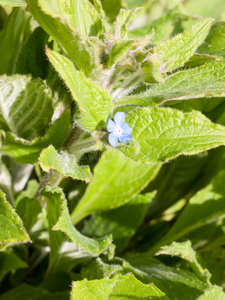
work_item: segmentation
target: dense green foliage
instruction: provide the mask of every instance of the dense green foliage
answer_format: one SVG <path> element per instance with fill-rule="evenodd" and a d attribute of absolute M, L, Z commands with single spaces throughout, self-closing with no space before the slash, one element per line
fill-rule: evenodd
<path fill-rule="evenodd" d="M 225 5 L 223 0 L 113 0 L 0 0 L 0 298 L 23 300 L 52 299 L 57 300 L 94 299 L 225 300 L 225 186 Z M 113 147 L 108 139 L 110 131 L 106 124 L 118 124 L 113 117 L 119 112 L 125 113 L 126 128 L 133 127 L 132 138 Z"/>

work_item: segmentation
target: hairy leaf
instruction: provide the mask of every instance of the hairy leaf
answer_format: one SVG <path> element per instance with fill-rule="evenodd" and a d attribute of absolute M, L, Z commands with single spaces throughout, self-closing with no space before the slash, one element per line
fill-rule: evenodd
<path fill-rule="evenodd" d="M 225 85 L 224 81 L 225 75 L 225 63 L 217 61 L 207 63 L 199 67 L 175 73 L 167 77 L 164 83 L 154 85 L 151 89 L 144 93 L 137 95 L 121 98 L 116 101 L 115 104 L 120 105 L 129 105 L 127 104 L 135 105 L 154 106 L 159 105 L 169 100 L 183 100 L 195 98 L 214 97 L 225 97 Z"/>
<path fill-rule="evenodd" d="M 57 150 L 60 147 L 67 136 L 70 128 L 70 111 L 68 108 L 62 115 L 59 119 L 57 119 L 49 129 L 44 137 L 35 139 L 30 142 L 18 138 L 14 135 L 10 133 L 6 133 L 3 139 L 2 145 L 0 149 L 0 153 L 4 153 L 9 155 L 13 157 L 17 162 L 22 163 L 26 163 L 35 164 L 38 162 L 38 158 L 43 148 L 45 148 L 52 144 Z"/>
<path fill-rule="evenodd" d="M 100 75 L 101 71 L 100 61 L 99 57 L 100 53 L 100 48 L 95 44 L 86 36 L 82 37 L 77 27 L 74 27 L 78 21 L 74 5 L 77 3 L 80 10 L 83 4 L 88 6 L 92 4 L 87 4 L 88 0 L 83 1 L 77 0 L 70 1 L 70 5 L 66 6 L 66 1 L 58 1 L 54 0 L 50 2 L 47 2 L 43 0 L 27 0 L 29 10 L 33 15 L 43 29 L 57 41 L 61 44 L 77 67 L 81 69 L 88 76 L 96 78 Z M 83 29 L 91 33 L 91 23 L 84 29 L 84 23 L 85 19 L 82 19 L 81 25 Z M 95 23 L 92 23 L 94 31 L 95 33 L 99 25 L 95 27 Z M 90 14 L 86 10 L 81 13 L 84 14 Z M 97 14 L 96 21 L 99 24 L 99 17 Z M 91 18 L 92 12 L 90 16 Z"/>
<path fill-rule="evenodd" d="M 159 290 L 154 284 L 146 285 L 137 280 L 132 274 L 124 276 L 122 275 L 118 275 L 112 279 L 104 278 L 100 280 L 87 281 L 87 278 L 82 281 L 74 281 L 73 283 L 71 295 L 71 300 L 79 300 L 91 298 L 95 297 L 101 300 L 113 299 L 117 300 L 122 299 L 127 299 L 131 298 L 136 299 L 161 299 L 166 300 L 167 298 L 164 293 Z"/>
<path fill-rule="evenodd" d="M 211 299 L 224 300 L 225 298 L 225 293 L 223 291 L 222 287 L 214 286 L 213 286 L 207 290 L 203 295 L 198 298 L 198 300 L 213 300 Z"/>
<path fill-rule="evenodd" d="M 128 158 L 118 151 L 114 149 L 112 149 L 105 152 L 102 156 L 94 171 L 94 176 L 83 197 L 78 204 L 71 216 L 73 223 L 76 223 L 91 213 L 99 212 L 109 210 L 120 206 L 128 202 L 133 197 L 137 195 L 148 183 L 154 176 L 158 170 L 157 166 L 147 165 L 138 163 Z"/>
<path fill-rule="evenodd" d="M 134 16 L 137 10 L 137 8 L 131 10 L 121 9 L 114 23 L 112 28 L 112 32 L 118 40 L 119 39 L 126 39 L 127 37 L 127 26 L 130 22 Z"/>
<path fill-rule="evenodd" d="M 116 41 L 115 43 L 112 47 L 109 58 L 108 63 L 108 67 L 111 67 L 124 57 L 130 51 L 134 44 L 134 41 L 132 40 L 118 40 L 120 41 Z"/>
<path fill-rule="evenodd" d="M 190 265 L 193 271 L 199 279 L 209 284 L 210 284 L 210 281 L 211 275 L 209 271 L 201 265 L 202 263 L 195 250 L 193 249 L 190 241 L 185 241 L 187 242 L 180 243 L 174 242 L 170 245 L 161 247 L 160 251 L 155 254 L 158 255 L 167 255 L 176 256 L 181 258 L 187 261 Z"/>
<path fill-rule="evenodd" d="M 26 231 L 23 226 L 21 219 L 19 217 L 5 198 L 4 192 L 0 191 L 0 229 L 1 227 L 0 236 L 0 244 L 19 243 L 24 243 L 31 242 L 29 237 Z"/>
<path fill-rule="evenodd" d="M 10 77 L 2 76 L 0 79 L 0 109 L 4 118 L 12 132 L 17 134 L 18 136 L 29 140 L 44 134 L 46 126 L 51 120 L 53 112 L 51 94 L 47 87 L 38 79 L 33 81 L 30 77 L 22 76 Z"/>
<path fill-rule="evenodd" d="M 53 18 L 57 18 L 64 22 L 69 24 L 72 28 L 76 29 L 84 36 L 90 35 L 91 36 L 97 35 L 102 29 L 101 21 L 100 17 L 95 8 L 88 0 L 71 0 L 68 4 L 68 0 L 63 0 L 59 1 L 55 0 L 47 1 L 43 0 L 39 0 L 39 3 L 42 10 L 44 12 L 48 15 L 52 16 Z"/>
<path fill-rule="evenodd" d="M 64 195 L 60 189 L 56 188 L 51 191 L 51 189 L 45 189 L 42 193 L 47 196 L 51 193 L 57 194 L 54 197 L 56 202 L 55 205 L 49 202 L 49 213 L 51 217 L 55 222 L 56 214 L 51 216 L 51 210 L 56 211 L 58 216 L 60 212 L 60 216 L 57 222 L 52 229 L 55 231 L 61 231 L 65 233 L 71 240 L 81 248 L 85 250 L 89 254 L 97 256 L 103 252 L 108 251 L 112 254 L 113 247 L 112 242 L 112 236 L 107 236 L 103 238 L 99 239 L 94 239 L 88 238 L 80 233 L 73 225 L 71 221 L 70 215 L 67 206 L 67 202 Z M 58 245 L 53 247 L 58 248 L 60 243 L 58 240 L 54 242 Z M 59 212 L 59 204 L 61 204 L 61 208 Z M 52 205 L 57 207 L 53 209 Z M 59 235 L 61 233 L 56 233 Z M 54 233 L 51 235 L 54 236 Z M 51 201 L 51 199 L 48 200 Z"/>
<path fill-rule="evenodd" d="M 75 68 L 72 62 L 67 58 L 55 52 L 48 50 L 47 54 L 51 62 L 56 70 L 60 75 L 70 90 L 73 97 L 78 103 L 81 110 L 81 118 L 77 120 L 84 128 L 88 130 L 93 131 L 101 124 L 101 125 L 105 124 L 108 118 L 112 108 L 111 99 L 107 91 L 102 88 L 96 83 L 85 77 L 83 73 Z"/>
<path fill-rule="evenodd" d="M 49 172 L 50 168 L 56 170 L 62 174 L 64 176 L 68 176 L 74 178 L 72 179 L 77 179 L 86 181 L 86 182 L 90 181 L 92 176 L 90 170 L 88 166 L 78 166 L 77 164 L 75 155 L 70 154 L 66 152 L 62 152 L 58 153 L 53 146 L 49 146 L 48 148 L 44 149 L 41 153 L 39 158 L 39 162 L 42 168 L 45 172 Z"/>
<path fill-rule="evenodd" d="M 176 36 L 169 40 L 163 43 L 158 45 L 154 50 L 154 54 L 150 57 L 154 67 L 154 74 L 155 78 L 159 81 L 164 81 L 161 72 L 160 67 L 162 64 L 165 69 L 165 72 L 171 71 L 179 67 L 183 66 L 186 61 L 194 54 L 198 46 L 202 44 L 206 37 L 210 29 L 213 19 L 205 19 L 192 26 L 192 29 Z"/>
<path fill-rule="evenodd" d="M 132 136 L 133 138 L 139 146 L 139 152 L 137 153 L 136 148 L 131 145 L 129 146 L 121 146 L 120 150 L 131 158 L 137 161 L 154 164 L 159 164 L 182 154 L 187 155 L 196 154 L 215 147 L 225 144 L 225 127 L 211 123 L 208 119 L 199 117 L 195 115 L 184 113 L 174 109 L 166 108 L 138 108 L 134 110 L 127 116 L 126 121 L 133 129 Z"/>

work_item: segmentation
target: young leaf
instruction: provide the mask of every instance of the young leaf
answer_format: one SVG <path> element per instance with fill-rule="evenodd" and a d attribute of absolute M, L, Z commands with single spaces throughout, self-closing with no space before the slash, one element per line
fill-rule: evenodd
<path fill-rule="evenodd" d="M 112 32 L 118 40 L 119 39 L 127 39 L 127 26 L 130 22 L 134 16 L 138 8 L 130 10 L 122 9 L 121 9 L 114 23 L 112 28 Z"/>
<path fill-rule="evenodd" d="M 45 172 L 49 172 L 50 169 L 56 170 L 62 174 L 62 175 L 67 177 L 68 176 L 74 178 L 72 179 L 77 179 L 86 181 L 86 182 L 90 181 L 92 176 L 90 170 L 88 166 L 78 166 L 76 162 L 76 158 L 75 156 L 64 151 L 65 152 L 58 153 L 52 145 L 42 151 L 39 158 L 39 162 L 42 168 Z"/>
<path fill-rule="evenodd" d="M 1 266 L 0 275 L 0 282 L 8 272 L 14 271 L 21 268 L 26 268 L 29 266 L 23 260 L 13 253 L 1 252 L 0 255 L 0 262 Z"/>
<path fill-rule="evenodd" d="M 29 10 L 34 17 L 46 32 L 61 44 L 77 67 L 83 71 L 88 76 L 95 78 L 99 76 L 101 72 L 100 59 L 100 48 L 95 44 L 93 44 L 89 38 L 85 36 L 81 36 L 81 34 L 76 27 L 77 23 L 81 21 L 82 30 L 85 32 L 94 33 L 99 27 L 99 18 L 98 14 L 94 17 L 91 30 L 91 22 L 85 30 L 84 23 L 86 19 L 80 20 L 74 6 L 77 2 L 79 11 L 83 5 L 89 6 L 91 5 L 88 0 L 82 1 L 74 0 L 70 1 L 70 5 L 67 5 L 65 0 L 63 1 L 58 1 L 54 0 L 50 2 L 46 2 L 45 0 L 27 0 Z M 91 12 L 85 10 L 81 13 L 87 15 L 91 18 L 92 13 L 95 14 L 93 6 Z M 97 27 L 95 26 L 95 22 L 97 22 Z"/>
<path fill-rule="evenodd" d="M 72 62 L 67 58 L 59 54 L 48 49 L 47 54 L 52 64 L 61 77 L 63 79 L 70 90 L 73 97 L 78 103 L 80 109 L 83 114 L 78 121 L 84 128 L 90 131 L 94 131 L 100 124 L 105 124 L 110 114 L 112 109 L 111 98 L 107 91 L 89 79 L 84 76 L 83 72 L 76 70 Z"/>
<path fill-rule="evenodd" d="M 111 259 L 111 255 L 112 257 L 114 247 L 112 243 L 112 236 L 106 236 L 100 239 L 92 239 L 85 236 L 80 233 L 73 225 L 71 221 L 70 215 L 67 207 L 67 203 L 66 199 L 62 200 L 64 197 L 63 193 L 61 191 L 61 199 L 62 203 L 61 210 L 61 214 L 59 218 L 57 223 L 54 225 L 53 230 L 60 231 L 64 232 L 72 241 L 74 243 L 84 250 L 89 254 L 96 256 L 100 255 L 103 252 L 108 252 Z M 60 194 L 60 189 L 55 189 L 56 193 Z M 44 193 L 46 193 L 45 190 Z"/>
<path fill-rule="evenodd" d="M 51 94 L 49 89 L 44 85 L 40 79 L 33 80 L 29 77 L 23 76 L 16 76 L 10 77 L 2 76 L 0 79 L 0 109 L 4 118 L 12 132 L 17 134 L 20 137 L 31 140 L 31 139 L 44 134 L 47 124 L 50 123 L 53 112 Z"/>
<path fill-rule="evenodd" d="M 171 100 L 183 100 L 195 98 L 214 97 L 225 97 L 225 85 L 224 81 L 225 75 L 225 66 L 224 62 L 214 61 L 195 68 L 178 72 L 168 76 L 163 84 L 157 84 L 152 87 L 152 89 L 142 94 L 121 98 L 116 101 L 115 104 L 120 105 L 136 105 L 153 106 L 160 105 L 165 102 Z"/>
<path fill-rule="evenodd" d="M 23 226 L 21 219 L 19 217 L 5 198 L 5 197 L 4 193 L 0 190 L 0 229 L 1 227 L 0 236 L 0 244 L 19 243 L 24 243 L 31 242 L 31 241 L 26 231 Z"/>
<path fill-rule="evenodd" d="M 117 40 L 119 41 L 115 41 L 115 43 L 112 47 L 109 58 L 108 63 L 108 67 L 112 67 L 115 64 L 126 55 L 130 51 L 134 44 L 134 40 Z"/>
<path fill-rule="evenodd" d="M 68 4 L 67 0 L 60 0 L 62 1 L 53 0 L 50 2 L 43 0 L 38 0 L 39 4 L 42 10 L 45 14 L 50 15 L 54 18 L 61 19 L 62 22 L 67 23 L 72 26 L 72 28 L 76 29 L 84 36 L 94 36 L 98 35 L 101 31 L 102 27 L 100 15 L 97 12 L 94 6 L 87 0 L 71 0 Z"/>
<path fill-rule="evenodd" d="M 145 215 L 146 215 L 148 206 L 155 194 L 155 192 L 143 195 L 141 194 L 132 199 L 126 204 L 122 206 L 115 209 L 98 214 L 93 215 L 91 219 L 85 222 L 84 234 L 94 237 L 101 237 L 111 233 L 113 236 L 113 240 L 116 247 L 116 253 L 121 253 L 127 246 L 130 240 L 135 233 L 139 226 L 143 223 Z"/>
<path fill-rule="evenodd" d="M 204 41 L 210 29 L 211 23 L 212 25 L 213 19 L 208 19 L 202 20 L 193 26 L 192 29 L 176 36 L 169 40 L 159 45 L 154 49 L 154 53 L 151 57 L 152 62 L 154 67 L 154 75 L 157 80 L 162 82 L 164 81 L 161 73 L 160 66 L 163 65 L 165 69 L 165 72 L 171 71 L 179 67 L 183 66 L 186 61 L 194 54 L 198 46 L 200 46 Z"/>
<path fill-rule="evenodd" d="M 4 153 L 9 155 L 13 157 L 16 161 L 23 164 L 24 163 L 37 164 L 39 156 L 42 149 L 47 147 L 52 144 L 57 150 L 61 146 L 68 134 L 70 129 L 70 111 L 68 108 L 62 115 L 59 119 L 57 119 L 49 129 L 44 137 L 35 139 L 30 142 L 18 138 L 14 135 L 10 133 L 6 133 L 4 139 L 3 137 L 2 145 L 0 149 L 0 153 Z"/>
<path fill-rule="evenodd" d="M 120 150 L 125 154 L 136 161 L 153 164 L 158 164 L 169 160 L 181 154 L 186 155 L 196 154 L 215 147 L 225 144 L 225 127 L 211 123 L 208 119 L 195 116 L 187 113 L 183 113 L 177 110 L 168 108 L 138 108 L 134 110 L 127 116 L 126 121 L 133 129 L 132 136 L 135 141 L 139 144 L 140 149 L 139 153 L 136 153 L 136 149 L 130 145 L 129 147 L 121 146 Z"/>
<path fill-rule="evenodd" d="M 71 300 L 81 300 L 95 297 L 95 298 L 100 300 L 115 299 L 114 300 L 135 298 L 140 299 L 155 299 L 164 300 L 168 299 L 165 294 L 158 289 L 154 284 L 146 285 L 137 280 L 132 274 L 124 276 L 122 275 L 118 275 L 112 279 L 104 278 L 100 280 L 87 281 L 87 279 L 80 281 L 74 281 L 73 284 L 71 294 Z"/>
<path fill-rule="evenodd" d="M 29 28 L 30 16 L 23 8 L 17 8 L 12 12 L 8 18 L 4 28 L 0 34 L 0 55 L 1 59 L 0 70 L 0 74 L 12 75 L 14 71 L 17 58 L 21 43 L 25 37 L 24 35 L 26 30 Z M 22 1 L 10 1 L 0 1 L 0 5 L 6 4 L 10 6 L 19 5 Z M 16 27 L 16 32 L 15 30 Z"/>
<path fill-rule="evenodd" d="M 224 208 L 225 194 L 224 184 L 225 176 L 225 172 L 223 169 L 214 179 L 210 185 L 200 191 L 195 195 L 191 199 L 169 232 L 157 243 L 148 251 L 154 253 L 161 246 L 178 240 L 185 237 L 192 232 L 203 227 L 207 224 L 211 224 L 217 222 L 220 217 L 225 215 L 225 206 Z M 201 235 L 201 232 L 198 233 Z"/>
<path fill-rule="evenodd" d="M 154 177 L 154 176 L 158 170 L 157 166 L 141 164 L 133 161 L 115 149 L 112 149 L 105 152 L 95 168 L 93 178 L 87 189 L 85 194 L 78 204 L 71 216 L 73 223 L 76 223 L 89 214 L 109 210 L 118 207 L 128 202 L 132 198 L 136 196 Z"/>
<path fill-rule="evenodd" d="M 203 281 L 209 284 L 210 284 L 210 281 L 211 275 L 209 271 L 201 265 L 200 259 L 197 255 L 196 251 L 193 249 L 190 241 L 185 241 L 187 242 L 180 243 L 174 242 L 170 245 L 161 247 L 160 251 L 157 252 L 156 255 L 167 255 L 176 256 L 181 258 L 187 261 L 190 265 L 193 271 L 198 278 Z"/>

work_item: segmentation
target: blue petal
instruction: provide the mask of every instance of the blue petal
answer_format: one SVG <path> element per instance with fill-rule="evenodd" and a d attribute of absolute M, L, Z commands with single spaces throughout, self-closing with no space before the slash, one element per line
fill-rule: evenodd
<path fill-rule="evenodd" d="M 122 134 L 122 135 L 119 139 L 119 140 L 121 143 L 125 143 L 132 139 L 132 137 L 133 136 L 129 135 Z"/>
<path fill-rule="evenodd" d="M 114 122 L 119 125 L 122 125 L 124 121 L 126 114 L 123 112 L 117 112 L 114 117 Z"/>
<path fill-rule="evenodd" d="M 108 137 L 108 140 L 111 145 L 115 147 L 116 147 L 118 143 L 118 139 L 117 136 L 112 133 L 110 133 Z"/>
<path fill-rule="evenodd" d="M 130 135 L 132 133 L 133 129 L 134 128 L 130 127 L 127 123 L 125 123 L 121 125 L 121 128 L 123 132 L 123 134 Z"/>
<path fill-rule="evenodd" d="M 110 118 L 107 125 L 107 128 L 108 132 L 113 132 L 116 125 L 115 124 Z"/>

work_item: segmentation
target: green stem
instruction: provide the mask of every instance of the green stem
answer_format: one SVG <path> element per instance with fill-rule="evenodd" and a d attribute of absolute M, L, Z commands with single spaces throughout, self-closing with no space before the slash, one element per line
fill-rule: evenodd
<path fill-rule="evenodd" d="M 35 198 L 41 199 L 41 192 L 45 187 L 49 186 L 53 187 L 57 187 L 61 181 L 63 176 L 58 171 L 54 170 L 50 170 L 49 172 L 44 175 L 41 182 L 38 190 L 35 196 Z"/>

